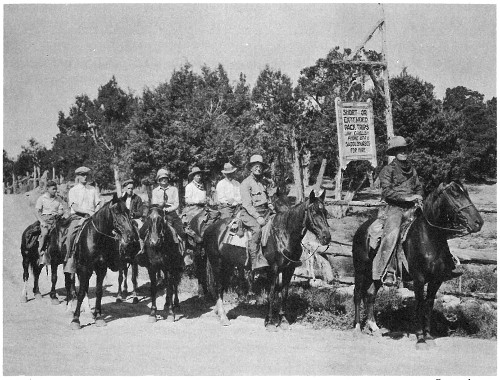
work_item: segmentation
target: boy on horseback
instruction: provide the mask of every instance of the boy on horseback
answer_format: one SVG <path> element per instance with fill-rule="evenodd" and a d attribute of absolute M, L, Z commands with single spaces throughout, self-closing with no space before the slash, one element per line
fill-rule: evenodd
<path fill-rule="evenodd" d="M 263 180 L 263 172 L 265 164 L 261 155 L 253 155 L 246 167 L 251 171 L 249 176 L 242 182 L 240 187 L 242 203 L 241 221 L 243 225 L 251 231 L 252 236 L 248 244 L 248 249 L 251 261 L 253 271 L 260 268 L 267 267 L 269 264 L 260 251 L 260 244 L 262 233 L 262 228 L 266 223 L 268 217 L 274 208 L 270 201 L 267 190 L 267 187 Z"/>
<path fill-rule="evenodd" d="M 47 264 L 45 253 L 46 249 L 45 245 L 45 241 L 50 232 L 53 228 L 58 218 L 59 218 L 63 215 L 64 211 L 62 203 L 56 198 L 57 184 L 53 181 L 48 181 L 46 185 L 46 192 L 41 196 L 37 200 L 35 207 L 37 218 L 40 222 L 41 233 L 39 239 L 39 256 L 40 254 L 39 263 L 40 265 Z"/>
<path fill-rule="evenodd" d="M 238 206 L 242 203 L 240 191 L 240 183 L 234 179 L 234 174 L 237 169 L 229 162 L 224 164 L 224 169 L 221 171 L 225 177 L 216 184 L 216 196 L 217 202 L 221 215 L 221 219 L 228 218 L 233 216 Z"/>
<path fill-rule="evenodd" d="M 139 231 L 143 224 L 144 211 L 144 207 L 143 202 L 140 196 L 134 193 L 134 182 L 132 179 L 125 180 L 122 185 L 122 188 L 124 192 L 123 196 L 121 197 L 130 213 L 130 216 L 137 225 L 137 231 Z M 142 252 L 144 243 L 142 239 L 139 239 L 140 247 L 140 252 Z"/>
<path fill-rule="evenodd" d="M 74 241 L 84 221 L 95 213 L 99 208 L 101 201 L 97 189 L 87 183 L 91 170 L 86 167 L 80 167 L 75 170 L 77 184 L 68 191 L 68 205 L 70 209 L 71 216 L 70 217 L 71 221 L 67 229 L 67 235 L 65 244 L 66 248 L 65 264 L 63 271 L 69 273 L 75 273 L 76 269 L 72 249 L 74 245 Z"/>

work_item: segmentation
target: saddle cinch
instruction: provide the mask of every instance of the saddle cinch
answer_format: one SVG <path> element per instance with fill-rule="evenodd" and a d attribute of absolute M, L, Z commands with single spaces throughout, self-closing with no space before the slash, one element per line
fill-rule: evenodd
<path fill-rule="evenodd" d="M 406 240 L 409 229 L 415 220 L 418 212 L 422 212 L 420 207 L 413 207 L 404 212 L 397 242 L 391 257 L 395 254 L 397 272 L 396 274 L 400 279 L 402 276 L 402 272 L 403 266 L 409 273 L 409 269 L 407 260 L 403 250 L 403 244 Z M 368 228 L 367 232 L 368 232 L 369 245 L 371 249 L 378 251 L 383 233 L 383 229 L 385 218 L 379 216 Z"/>
<path fill-rule="evenodd" d="M 251 237 L 251 231 L 245 228 L 242 223 L 240 217 L 240 213 L 239 211 L 233 220 L 229 223 L 226 232 L 222 241 L 222 243 L 239 247 L 248 248 L 248 242 Z M 267 222 L 262 228 L 261 247 L 265 247 L 269 238 L 272 224 L 272 222 L 276 214 L 274 214 L 269 217 Z"/>

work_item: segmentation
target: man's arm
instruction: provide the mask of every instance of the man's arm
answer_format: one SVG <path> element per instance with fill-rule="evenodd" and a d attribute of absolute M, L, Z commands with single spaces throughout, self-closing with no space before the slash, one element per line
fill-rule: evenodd
<path fill-rule="evenodd" d="M 42 217 L 43 203 L 43 199 L 41 195 L 37 200 L 35 205 L 36 215 L 36 216 L 39 221 L 41 226 L 43 226 L 45 223 Z"/>
<path fill-rule="evenodd" d="M 240 188 L 241 192 L 242 202 L 242 207 L 246 210 L 248 214 L 256 219 L 260 216 L 256 209 L 255 208 L 252 204 L 251 195 L 251 186 L 249 182 L 244 180 Z"/>
<path fill-rule="evenodd" d="M 382 188 L 382 195 L 385 200 L 389 200 L 397 202 L 402 202 L 407 201 L 405 196 L 403 196 L 393 188 L 393 169 L 388 165 L 382 169 L 379 175 L 381 188 Z"/>

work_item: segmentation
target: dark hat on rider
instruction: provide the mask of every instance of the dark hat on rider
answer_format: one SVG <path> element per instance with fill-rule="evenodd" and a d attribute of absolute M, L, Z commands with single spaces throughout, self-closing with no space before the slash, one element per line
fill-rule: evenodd
<path fill-rule="evenodd" d="M 195 166 L 195 167 L 192 168 L 190 173 L 188 174 L 188 178 L 192 178 L 192 176 L 194 176 L 196 174 L 205 172 L 205 171 L 200 169 L 200 168 Z"/>
<path fill-rule="evenodd" d="M 234 172 L 238 169 L 237 168 L 233 166 L 230 162 L 224 164 L 224 169 L 220 171 L 225 174 L 229 174 Z"/>
<path fill-rule="evenodd" d="M 257 154 L 258 155 L 255 155 L 251 156 L 249 163 L 247 163 L 247 169 L 249 169 L 250 170 L 252 166 L 258 163 L 262 165 L 265 169 L 268 165 L 264 163 L 263 158 L 262 156 Z"/>
<path fill-rule="evenodd" d="M 91 171 L 92 170 L 84 166 L 83 166 L 81 167 L 80 167 L 75 170 L 75 174 L 77 175 L 84 174 L 89 174 Z"/>
<path fill-rule="evenodd" d="M 130 184 L 134 185 L 134 181 L 132 179 L 128 179 L 124 181 L 122 185 L 122 187 L 125 187 Z"/>
<path fill-rule="evenodd" d="M 386 151 L 386 154 L 390 156 L 394 156 L 399 148 L 409 148 L 411 145 L 407 143 L 405 139 L 401 136 L 394 136 L 389 140 L 388 147 Z"/>

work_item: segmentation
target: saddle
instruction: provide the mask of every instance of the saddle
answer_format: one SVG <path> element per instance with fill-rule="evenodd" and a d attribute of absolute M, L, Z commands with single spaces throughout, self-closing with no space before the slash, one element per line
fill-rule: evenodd
<path fill-rule="evenodd" d="M 251 237 L 251 232 L 243 226 L 240 217 L 240 213 L 238 213 L 233 220 L 229 223 L 225 233 L 224 238 L 222 242 L 226 244 L 247 248 L 248 244 L 248 241 Z M 276 214 L 272 214 L 268 219 L 266 223 L 262 228 L 261 247 L 265 247 L 271 232 L 272 222 Z"/>
<path fill-rule="evenodd" d="M 192 239 L 195 244 L 191 244 L 193 245 L 201 243 L 205 230 L 212 224 L 219 220 L 221 215 L 220 211 L 205 207 L 201 213 L 203 213 L 202 217 L 198 218 L 192 218 L 188 224 L 185 227 L 186 234 Z M 199 234 L 194 231 L 199 231 Z"/>
<path fill-rule="evenodd" d="M 409 271 L 408 264 L 403 248 L 403 244 L 406 240 L 409 229 L 415 220 L 417 215 L 421 211 L 421 207 L 412 207 L 404 212 L 397 242 L 392 255 L 395 255 L 399 275 L 402 276 L 402 267 L 404 266 L 407 272 Z M 368 228 L 368 235 L 369 245 L 371 249 L 378 251 L 381 241 L 385 219 L 385 213 L 381 213 Z"/>
<path fill-rule="evenodd" d="M 40 222 L 36 221 L 27 228 L 25 236 L 25 240 L 24 242 L 27 249 L 30 249 L 34 247 L 38 240 L 38 238 L 41 233 Z"/>

